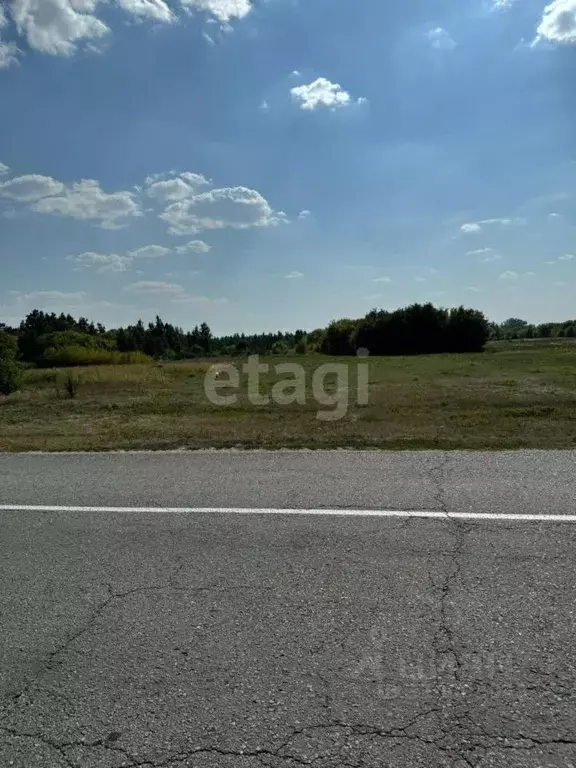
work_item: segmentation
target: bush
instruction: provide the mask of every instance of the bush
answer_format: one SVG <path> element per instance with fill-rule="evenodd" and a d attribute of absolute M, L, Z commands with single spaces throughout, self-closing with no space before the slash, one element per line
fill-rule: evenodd
<path fill-rule="evenodd" d="M 23 371 L 21 367 L 14 358 L 8 356 L 4 356 L 0 358 L 0 394 L 7 396 L 12 393 L 17 391 L 21 388 L 23 377 Z"/>
<path fill-rule="evenodd" d="M 91 348 L 79 346 L 66 346 L 68 347 L 52 348 L 47 350 L 42 364 L 47 367 L 68 367 L 102 365 L 118 365 L 151 363 L 152 359 L 147 355 L 141 352 L 119 352 L 115 350 L 108 350 Z"/>
<path fill-rule="evenodd" d="M 64 381 L 63 387 L 65 391 L 70 399 L 74 399 L 76 395 L 78 388 L 80 384 L 80 380 L 76 377 L 69 373 L 66 377 Z"/>
<path fill-rule="evenodd" d="M 303 335 L 297 343 L 295 349 L 295 353 L 298 355 L 306 355 L 308 352 L 308 340 L 306 335 Z"/>

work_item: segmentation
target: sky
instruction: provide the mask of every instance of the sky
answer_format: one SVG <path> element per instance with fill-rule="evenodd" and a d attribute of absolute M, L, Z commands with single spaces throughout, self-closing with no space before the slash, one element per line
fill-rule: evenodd
<path fill-rule="evenodd" d="M 392 309 L 414 302 L 477 307 L 497 322 L 514 315 L 536 323 L 576 317 L 576 0 L 413 0 L 406 2 L 331 0 L 0 0 L 0 321 L 15 325 L 33 308 L 85 316 L 111 327 L 160 316 L 187 329 L 205 320 L 216 333 L 314 329 L 340 317 L 359 317 L 374 308 Z"/>

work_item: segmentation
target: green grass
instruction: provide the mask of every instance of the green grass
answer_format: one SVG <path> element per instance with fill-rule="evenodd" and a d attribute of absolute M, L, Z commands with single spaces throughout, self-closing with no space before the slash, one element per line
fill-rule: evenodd
<path fill-rule="evenodd" d="M 133 365 L 27 371 L 23 390 L 0 400 L 0 450 L 82 450 L 232 447 L 257 448 L 300 448 L 371 447 L 393 449 L 464 448 L 487 449 L 576 447 L 576 345 L 570 341 L 499 342 L 489 345 L 485 353 L 476 355 L 448 355 L 369 359 L 369 405 L 356 404 L 356 359 L 315 357 L 262 358 L 272 366 L 269 375 L 262 378 L 261 393 L 269 393 L 276 382 L 287 377 L 273 373 L 274 364 L 297 361 L 307 372 L 306 405 L 253 405 L 248 398 L 246 378 L 243 374 L 237 403 L 228 407 L 211 404 L 204 394 L 204 376 L 212 362 L 188 362 L 158 365 Z M 328 410 L 313 399 L 310 384 L 313 371 L 325 362 L 347 363 L 350 377 L 348 388 L 349 408 L 344 418 L 328 422 L 317 419 L 318 410 Z M 79 384 L 75 399 L 68 398 L 63 386 L 68 375 L 78 378 Z M 331 380 L 326 388 L 334 393 L 337 381 Z"/>

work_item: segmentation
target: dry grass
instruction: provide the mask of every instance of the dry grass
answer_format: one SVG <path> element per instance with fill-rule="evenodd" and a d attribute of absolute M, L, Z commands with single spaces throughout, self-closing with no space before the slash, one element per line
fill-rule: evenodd
<path fill-rule="evenodd" d="M 290 361 L 302 364 L 309 384 L 313 370 L 325 362 L 347 363 L 350 377 L 348 390 L 349 408 L 344 419 L 328 422 L 316 419 L 318 410 L 328 410 L 315 401 L 308 386 L 305 405 L 253 405 L 248 398 L 246 376 L 242 376 L 238 402 L 231 406 L 214 406 L 204 395 L 204 375 L 211 363 L 203 362 L 29 371 L 23 391 L 0 400 L 0 450 L 82 450 L 226 447 L 294 447 L 327 448 L 343 446 L 401 449 L 432 448 L 576 448 L 576 345 L 570 342 L 536 342 L 495 343 L 482 355 L 408 357 L 370 359 L 370 397 L 368 406 L 356 405 L 356 359 L 332 360 L 320 357 L 266 358 L 271 366 Z M 78 378 L 79 384 L 74 400 L 67 396 L 63 385 L 68 374 Z M 261 393 L 269 393 L 276 382 L 286 377 L 272 372 L 262 379 Z M 336 384 L 334 380 L 327 389 L 334 393 Z"/>

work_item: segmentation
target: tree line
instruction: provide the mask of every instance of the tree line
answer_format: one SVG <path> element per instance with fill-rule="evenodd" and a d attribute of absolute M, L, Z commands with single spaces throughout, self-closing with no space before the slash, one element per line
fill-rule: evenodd
<path fill-rule="evenodd" d="M 462 307 L 448 309 L 438 308 L 430 304 L 414 304 L 391 312 L 375 309 L 360 319 L 345 318 L 334 321 L 324 328 L 306 331 L 248 334 L 214 335 L 208 324 L 203 322 L 186 331 L 157 317 L 146 325 L 140 320 L 132 325 L 111 329 L 82 317 L 76 319 L 69 314 L 58 314 L 35 310 L 29 313 L 16 328 L 0 323 L 0 359 L 5 370 L 10 360 L 12 367 L 20 363 L 43 367 L 127 363 L 154 359 L 171 360 L 256 354 L 275 355 L 320 353 L 330 355 L 354 355 L 361 349 L 367 349 L 371 355 L 412 355 L 448 352 L 481 352 L 489 339 L 515 339 L 576 337 L 576 321 L 532 325 L 518 318 L 511 318 L 500 324 L 492 323 L 478 310 Z"/>

